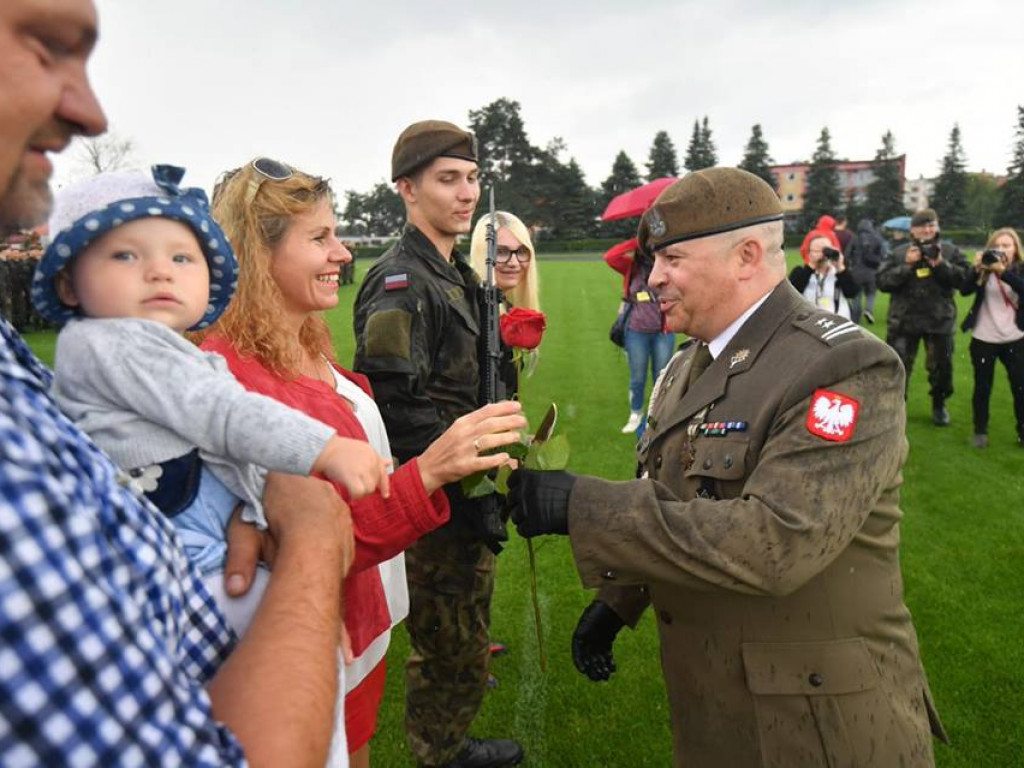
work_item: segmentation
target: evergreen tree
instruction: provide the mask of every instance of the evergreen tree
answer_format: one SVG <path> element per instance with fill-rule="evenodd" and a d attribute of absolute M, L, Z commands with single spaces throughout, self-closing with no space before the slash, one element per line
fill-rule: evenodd
<path fill-rule="evenodd" d="M 700 134 L 700 144 L 702 156 L 703 168 L 718 166 L 717 165 L 718 160 L 716 147 L 712 139 L 712 135 L 709 123 L 708 117 L 704 116 Z"/>
<path fill-rule="evenodd" d="M 877 225 L 893 217 L 904 215 L 906 211 L 903 201 L 903 180 L 901 175 L 899 159 L 895 151 L 895 142 L 892 132 L 887 130 L 882 139 L 882 145 L 876 153 L 872 165 L 874 178 L 869 184 L 866 191 L 867 200 L 865 206 L 867 216 Z"/>
<path fill-rule="evenodd" d="M 975 227 L 988 231 L 992 229 L 1000 200 L 1000 189 L 992 175 L 985 173 L 969 173 L 965 194 L 965 221 L 968 226 Z"/>
<path fill-rule="evenodd" d="M 625 151 L 620 151 L 614 161 L 611 173 L 607 179 L 602 183 L 598 201 L 600 211 L 604 210 L 612 198 L 637 187 L 643 183 L 636 166 Z M 603 222 L 601 229 L 605 236 L 612 237 L 630 238 L 635 235 L 639 220 L 633 219 L 625 219 L 611 222 Z"/>
<path fill-rule="evenodd" d="M 694 171 L 703 168 L 703 156 L 701 144 L 701 130 L 699 120 L 695 120 L 691 137 L 684 160 L 684 166 L 687 171 Z"/>
<path fill-rule="evenodd" d="M 1018 106 L 1018 121 L 1016 129 L 1016 139 L 1013 151 L 1013 157 L 1007 172 L 1007 179 L 1000 191 L 1000 198 L 994 221 L 995 225 L 1001 227 L 1010 226 L 1018 228 L 1024 228 L 1024 106 Z"/>
<path fill-rule="evenodd" d="M 594 192 L 587 184 L 582 169 L 574 157 L 566 164 L 558 162 L 552 167 L 550 190 L 552 194 L 549 207 L 553 214 L 549 231 L 551 237 L 559 239 L 579 239 L 592 236 L 596 230 Z"/>
<path fill-rule="evenodd" d="M 809 168 L 801 218 L 801 225 L 804 230 L 813 229 L 821 215 L 834 215 L 840 210 L 842 199 L 839 183 L 839 176 L 836 164 L 836 157 L 830 145 L 830 131 L 824 126 L 818 140 L 818 145 Z"/>
<path fill-rule="evenodd" d="M 965 169 L 966 163 L 961 143 L 960 127 L 955 123 L 950 135 L 947 153 L 942 162 L 942 170 L 935 183 L 935 187 L 930 202 L 939 219 L 940 226 L 946 228 L 966 225 L 966 204 L 968 177 Z"/>
<path fill-rule="evenodd" d="M 646 164 L 648 182 L 665 177 L 675 177 L 679 176 L 677 154 L 673 142 L 666 131 L 659 131 L 655 136 L 650 150 L 648 162 Z"/>
<path fill-rule="evenodd" d="M 777 189 L 777 181 L 770 169 L 773 161 L 769 154 L 769 146 L 763 137 L 761 125 L 756 123 L 752 128 L 752 134 L 746 145 L 743 158 L 738 167 L 759 177 L 771 185 L 773 189 Z"/>

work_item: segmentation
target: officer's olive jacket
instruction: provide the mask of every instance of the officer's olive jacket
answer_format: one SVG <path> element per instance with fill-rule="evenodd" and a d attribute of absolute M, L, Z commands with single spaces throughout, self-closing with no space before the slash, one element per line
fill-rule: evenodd
<path fill-rule="evenodd" d="M 357 345 L 353 368 L 370 379 L 395 455 L 404 462 L 418 455 L 457 418 L 478 408 L 480 388 L 478 346 L 480 332 L 476 274 L 458 252 L 451 263 L 444 259 L 425 235 L 408 224 L 400 240 L 373 264 L 360 287 L 354 307 L 354 328 Z"/>
<path fill-rule="evenodd" d="M 888 322 L 889 334 L 919 334 L 923 333 L 954 334 L 957 309 L 953 298 L 966 277 L 969 268 L 958 248 L 948 243 L 940 243 L 942 259 L 934 268 L 923 261 L 910 265 L 904 260 L 910 244 L 899 245 L 883 262 L 875 277 L 878 289 L 891 294 Z"/>
<path fill-rule="evenodd" d="M 580 477 L 570 498 L 569 535 L 582 580 L 632 624 L 650 601 L 655 609 L 670 705 L 676 762 L 689 768 L 732 766 L 915 766 L 932 764 L 928 693 L 910 615 L 905 605 L 898 557 L 901 469 L 906 453 L 902 366 L 891 349 L 850 322 L 807 305 L 785 281 L 772 292 L 690 390 L 686 389 L 692 351 L 677 353 L 663 374 L 638 453 L 646 478 L 624 483 Z M 856 401 L 859 409 L 852 434 L 846 442 L 825 439 L 812 432 L 813 404 L 828 391 Z M 724 424 L 725 434 L 705 434 L 701 424 Z"/>

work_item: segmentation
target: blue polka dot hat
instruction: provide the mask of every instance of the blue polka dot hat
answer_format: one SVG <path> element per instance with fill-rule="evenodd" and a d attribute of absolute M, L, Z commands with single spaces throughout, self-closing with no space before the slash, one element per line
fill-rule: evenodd
<path fill-rule="evenodd" d="M 206 194 L 202 189 L 178 187 L 185 171 L 177 166 L 158 165 L 152 167 L 150 176 L 140 172 L 125 172 L 101 174 L 62 190 L 55 197 L 49 228 L 52 240 L 36 270 L 31 291 L 32 301 L 40 315 L 51 322 L 62 325 L 77 315 L 77 310 L 60 301 L 55 288 L 55 276 L 89 245 L 106 233 L 128 222 L 149 217 L 161 217 L 181 222 L 193 231 L 204 252 L 210 272 L 210 299 L 205 314 L 191 330 L 199 330 L 212 324 L 228 306 L 236 288 L 238 268 L 237 260 L 223 231 L 210 215 Z"/>

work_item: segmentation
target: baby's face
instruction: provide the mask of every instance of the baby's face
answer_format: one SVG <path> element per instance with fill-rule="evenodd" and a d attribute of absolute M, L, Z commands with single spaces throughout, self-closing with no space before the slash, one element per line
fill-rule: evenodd
<path fill-rule="evenodd" d="M 200 245 L 191 229 L 184 224 L 169 219 L 156 217 L 136 220 L 115 228 L 93 243 L 73 260 L 69 279 L 58 279 L 57 288 L 62 301 L 71 306 L 77 306 L 83 315 L 92 318 L 140 318 L 158 322 L 178 332 L 183 332 L 197 323 L 205 314 L 209 298 L 209 269 Z"/>

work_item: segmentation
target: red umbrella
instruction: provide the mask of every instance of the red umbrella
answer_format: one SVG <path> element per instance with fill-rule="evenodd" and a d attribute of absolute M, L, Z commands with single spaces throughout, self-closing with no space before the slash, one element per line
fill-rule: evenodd
<path fill-rule="evenodd" d="M 679 179 L 671 177 L 661 178 L 617 196 L 610 201 L 600 219 L 610 221 L 640 216 L 647 210 L 661 192 L 661 191 Z"/>

